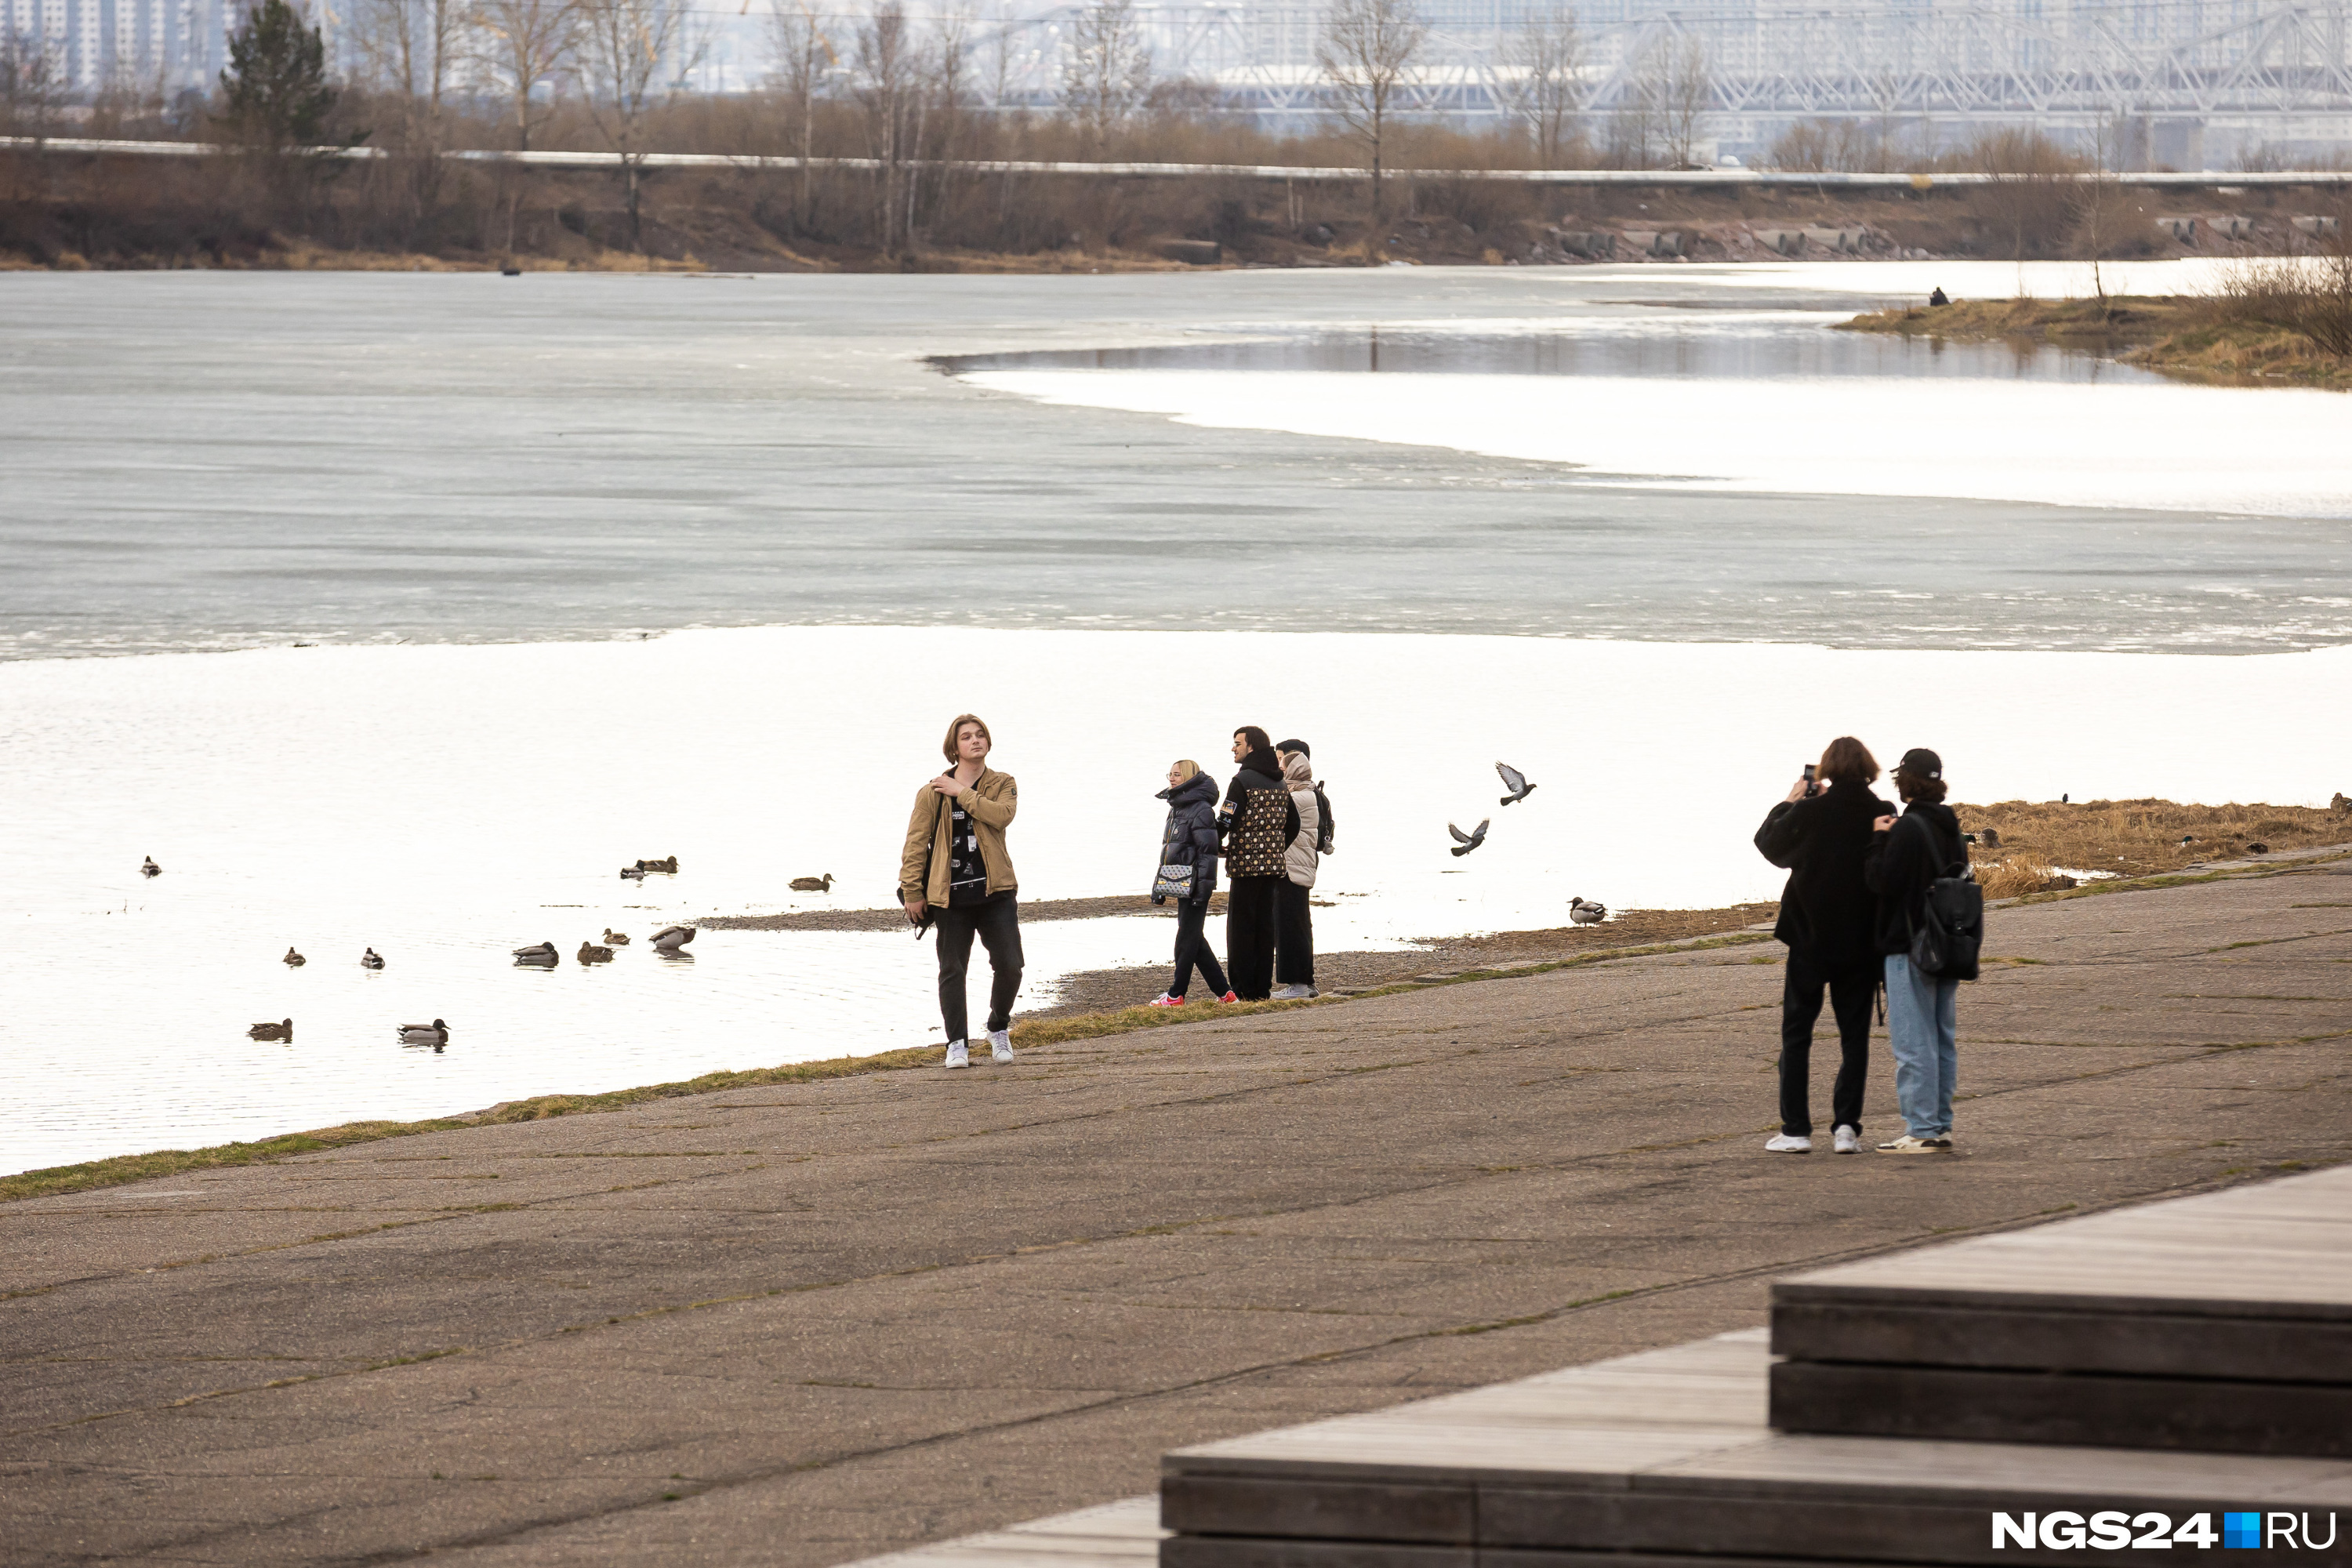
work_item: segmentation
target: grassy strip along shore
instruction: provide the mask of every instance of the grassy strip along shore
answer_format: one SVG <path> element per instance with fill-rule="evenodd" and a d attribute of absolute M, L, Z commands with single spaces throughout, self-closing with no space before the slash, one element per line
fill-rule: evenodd
<path fill-rule="evenodd" d="M 2240 319 L 2221 298 L 2112 296 L 2103 301 L 2095 299 L 1970 300 L 1867 313 L 1841 324 L 1841 330 L 1957 341 L 2048 344 L 2085 352 L 2182 379 L 2219 384 L 2276 385 L 2352 390 L 2352 360 L 2329 353 L 2302 331 L 2268 321 Z"/>

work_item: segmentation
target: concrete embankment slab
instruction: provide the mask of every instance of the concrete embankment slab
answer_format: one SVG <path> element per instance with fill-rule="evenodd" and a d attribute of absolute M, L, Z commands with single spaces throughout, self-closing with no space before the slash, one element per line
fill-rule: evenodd
<path fill-rule="evenodd" d="M 256 1563 L 435 1553 L 481 1563 L 832 1563 L 976 1533 L 1150 1490 L 1166 1450 L 1761 1325 L 1770 1279 L 1914 1244 L 2352 1158 L 2352 868 L 2321 864 L 2270 876 L 1996 910 L 1986 980 L 1962 994 L 1959 1152 L 1950 1157 L 1768 1156 L 1781 973 L 1768 948 L 1685 952 L 1048 1047 L 1003 1068 L 890 1074 L 661 1101 L 622 1112 L 438 1133 L 0 1208 L 0 1531 L 12 1563 L 131 1560 Z M 1878 1047 L 1864 1132 L 1892 1131 L 1892 1071 Z"/>

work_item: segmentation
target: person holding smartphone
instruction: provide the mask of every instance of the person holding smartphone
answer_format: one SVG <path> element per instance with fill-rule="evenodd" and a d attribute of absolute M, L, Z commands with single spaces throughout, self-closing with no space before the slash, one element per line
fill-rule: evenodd
<path fill-rule="evenodd" d="M 1011 1062 L 1014 1055 L 1009 1042 L 1010 1008 L 1021 983 L 1024 960 L 1017 921 L 1017 886 L 1003 837 L 1017 810 L 1017 788 L 1013 776 L 987 768 L 992 740 L 983 721 L 967 712 L 951 721 L 942 748 L 950 767 L 918 791 L 904 845 L 898 893 L 911 923 L 936 926 L 940 1000 L 947 1037 L 946 1068 L 968 1068 L 966 969 L 975 933 L 989 955 L 992 976 L 986 1031 L 993 1061 Z"/>
<path fill-rule="evenodd" d="M 1808 1152 L 1811 1148 L 1809 1074 L 1812 1035 L 1826 993 L 1841 1035 L 1841 1062 L 1832 1087 L 1832 1151 L 1843 1153 L 1858 1151 L 1868 1064 L 1872 1005 L 1881 970 L 1876 936 L 1876 900 L 1864 879 L 1864 860 L 1874 837 L 1874 822 L 1893 808 L 1870 790 L 1881 771 L 1866 747 L 1855 737 L 1836 738 L 1771 810 L 1755 837 L 1756 846 L 1771 864 L 1790 870 L 1774 935 L 1786 945 L 1779 1084 L 1782 1130 L 1765 1144 L 1771 1152 Z"/>

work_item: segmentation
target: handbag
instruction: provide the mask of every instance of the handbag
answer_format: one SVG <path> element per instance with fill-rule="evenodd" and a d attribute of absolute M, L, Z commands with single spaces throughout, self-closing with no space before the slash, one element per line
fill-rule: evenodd
<path fill-rule="evenodd" d="M 1171 898 L 1186 901 L 1192 897 L 1197 868 L 1192 864 L 1164 863 L 1160 866 L 1152 886 L 1151 896 L 1155 903 L 1162 902 Z"/>
<path fill-rule="evenodd" d="M 1243 792 L 1241 816 L 1233 830 L 1228 856 L 1230 873 L 1235 877 L 1279 877 L 1286 874 L 1286 854 L 1288 847 L 1287 815 L 1292 804 L 1286 790 L 1252 789 Z"/>

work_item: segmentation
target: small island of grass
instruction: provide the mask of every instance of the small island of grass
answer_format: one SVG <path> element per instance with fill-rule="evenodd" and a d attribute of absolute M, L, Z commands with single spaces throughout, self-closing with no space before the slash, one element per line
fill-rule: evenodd
<path fill-rule="evenodd" d="M 2246 310 L 2227 296 L 2110 296 L 2101 299 L 1968 300 L 1867 313 L 1840 324 L 1842 330 L 1937 338 L 1950 341 L 2048 344 L 2082 351 L 2186 380 L 2210 384 L 2352 390 L 2352 359 L 2330 353 L 2305 331 Z"/>

